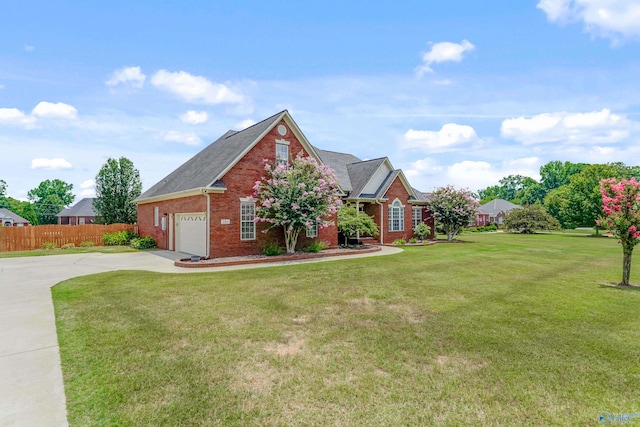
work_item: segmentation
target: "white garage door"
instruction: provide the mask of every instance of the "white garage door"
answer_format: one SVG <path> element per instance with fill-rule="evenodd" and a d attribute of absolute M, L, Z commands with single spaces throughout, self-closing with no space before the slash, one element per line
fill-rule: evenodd
<path fill-rule="evenodd" d="M 206 213 L 189 213 L 187 214 L 176 214 L 176 249 L 177 251 L 195 255 L 206 256 L 206 240 L 207 236 L 206 223 Z"/>

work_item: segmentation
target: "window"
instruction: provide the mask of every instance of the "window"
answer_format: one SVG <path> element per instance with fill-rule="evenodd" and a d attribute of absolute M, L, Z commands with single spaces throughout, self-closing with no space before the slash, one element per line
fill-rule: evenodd
<path fill-rule="evenodd" d="M 159 207 L 155 206 L 157 207 L 154 207 L 154 226 L 157 227 L 159 226 Z"/>
<path fill-rule="evenodd" d="M 289 155 L 289 151 L 288 142 L 283 140 L 276 140 L 276 164 L 288 164 Z"/>
<path fill-rule="evenodd" d="M 84 217 L 80 217 L 79 220 L 79 225 L 85 225 L 85 219 Z"/>
<path fill-rule="evenodd" d="M 412 209 L 412 228 L 415 229 L 422 221 L 422 206 L 413 206 Z"/>
<path fill-rule="evenodd" d="M 318 235 L 318 227 L 317 222 L 314 222 L 312 226 L 306 228 L 306 237 L 311 238 L 317 237 Z"/>
<path fill-rule="evenodd" d="M 240 234 L 241 240 L 255 240 L 256 236 L 256 226 L 254 221 L 255 213 L 255 202 L 241 202 L 240 217 Z"/>
<path fill-rule="evenodd" d="M 396 199 L 390 207 L 389 205 L 389 231 L 404 231 L 404 206 L 401 205 L 400 201 Z"/>

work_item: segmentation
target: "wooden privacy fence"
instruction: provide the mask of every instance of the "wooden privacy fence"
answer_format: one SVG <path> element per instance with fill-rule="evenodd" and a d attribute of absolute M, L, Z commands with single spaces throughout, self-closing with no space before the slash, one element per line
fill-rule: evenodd
<path fill-rule="evenodd" d="M 108 225 L 88 224 L 86 225 L 49 225 L 18 227 L 0 227 L 0 252 L 16 251 L 38 249 L 42 247 L 43 243 L 54 242 L 58 248 L 65 244 L 72 243 L 76 246 L 80 246 L 81 242 L 91 241 L 97 246 L 103 245 L 103 233 L 110 233 L 129 230 L 137 233 L 137 226 L 130 224 L 114 224 Z"/>

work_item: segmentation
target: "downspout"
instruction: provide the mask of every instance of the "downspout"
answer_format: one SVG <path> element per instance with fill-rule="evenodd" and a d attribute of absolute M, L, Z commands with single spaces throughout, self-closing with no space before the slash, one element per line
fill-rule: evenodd
<path fill-rule="evenodd" d="M 356 219 L 359 215 L 359 200 L 356 200 Z M 357 230 L 356 237 L 358 244 L 360 243 L 360 235 L 359 230 Z M 347 243 L 348 245 L 348 242 Z"/>
<path fill-rule="evenodd" d="M 375 202 L 380 205 L 380 219 L 381 217 L 380 231 L 381 245 L 384 245 L 384 226 L 385 222 L 384 215 L 384 204 L 378 200 Z"/>
<path fill-rule="evenodd" d="M 203 190 L 207 199 L 207 206 L 206 225 L 207 233 L 206 246 L 206 250 L 205 259 L 209 259 L 210 255 L 210 247 L 211 243 L 210 240 L 211 236 L 210 223 L 210 211 L 211 213 L 210 204 L 210 194 L 206 191 L 208 190 Z"/>

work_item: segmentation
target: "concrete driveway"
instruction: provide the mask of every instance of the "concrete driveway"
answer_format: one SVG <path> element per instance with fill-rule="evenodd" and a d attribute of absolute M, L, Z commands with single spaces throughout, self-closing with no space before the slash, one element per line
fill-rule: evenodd
<path fill-rule="evenodd" d="M 174 267 L 173 260 L 187 255 L 166 251 L 154 251 L 116 254 L 104 254 L 98 253 L 0 259 L 0 379 L 0 426 L 67 426 L 65 397 L 53 307 L 50 288 L 61 281 L 80 276 L 116 270 L 142 270 L 171 273 L 195 273 L 236 269 L 259 268 L 292 263 L 292 262 L 197 269 L 187 269 Z M 382 251 L 370 254 L 342 256 L 298 262 L 316 262 L 358 257 L 384 255 L 400 252 L 397 248 L 382 247 Z"/>
<path fill-rule="evenodd" d="M 0 426 L 67 426 L 65 399 L 53 307 L 50 288 L 61 281 L 78 276 L 116 270 L 146 270 L 164 272 L 186 272 L 174 266 L 171 257 L 180 257 L 173 252 L 168 258 L 162 251 L 154 252 L 143 252 L 116 254 L 102 254 L 98 253 L 0 259 L 0 379 Z"/>

